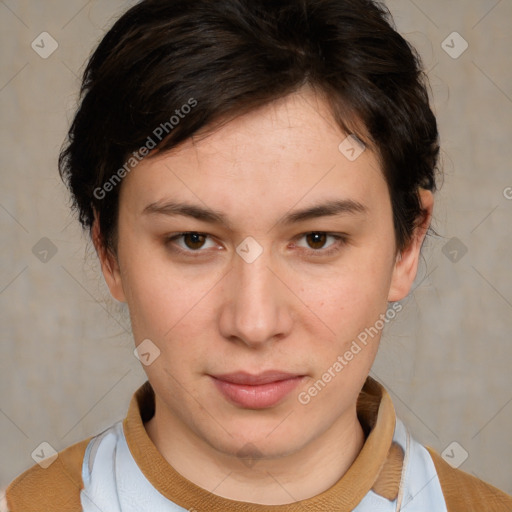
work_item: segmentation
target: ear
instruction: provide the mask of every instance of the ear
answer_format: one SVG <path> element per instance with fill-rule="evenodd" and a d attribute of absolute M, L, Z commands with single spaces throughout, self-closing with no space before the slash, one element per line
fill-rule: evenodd
<path fill-rule="evenodd" d="M 98 217 L 95 211 L 95 214 L 91 234 L 93 243 L 100 261 L 102 273 L 112 296 L 117 300 L 121 302 L 126 302 L 126 300 L 122 284 L 120 269 L 117 257 L 113 254 L 112 250 L 107 247 L 104 239 L 100 230 L 100 226 Z"/>
<path fill-rule="evenodd" d="M 420 189 L 419 192 L 422 210 L 424 211 L 424 216 L 413 232 L 409 245 L 398 254 L 395 262 L 388 299 L 389 302 L 400 301 L 408 295 L 417 273 L 418 265 L 422 244 L 430 224 L 432 216 L 434 200 L 432 192 L 428 190 Z"/>

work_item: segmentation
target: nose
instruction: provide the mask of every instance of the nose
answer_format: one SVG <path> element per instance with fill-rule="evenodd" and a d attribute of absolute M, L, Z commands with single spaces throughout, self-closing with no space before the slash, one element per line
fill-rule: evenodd
<path fill-rule="evenodd" d="M 222 335 L 227 339 L 244 344 L 252 348 L 256 348 L 283 338 L 289 334 L 292 328 L 292 310 L 293 306 L 291 293 L 282 282 L 283 276 L 277 276 L 278 272 L 270 267 L 271 260 L 268 251 L 264 251 L 255 262 L 249 263 L 237 255 L 224 285 L 225 296 L 219 322 Z"/>

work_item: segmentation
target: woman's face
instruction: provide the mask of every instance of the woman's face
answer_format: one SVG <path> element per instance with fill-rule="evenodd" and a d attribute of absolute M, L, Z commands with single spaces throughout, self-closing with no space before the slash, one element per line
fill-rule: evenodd
<path fill-rule="evenodd" d="M 358 148 L 347 137 L 337 126 L 323 103 L 310 92 L 301 92 L 231 121 L 205 138 L 187 141 L 179 149 L 142 161 L 123 181 L 120 196 L 117 259 L 103 259 L 105 276 L 114 297 L 128 303 L 136 345 L 144 341 L 142 362 L 157 397 L 159 414 L 183 432 L 228 455 L 250 449 L 270 457 L 296 452 L 355 414 L 356 400 L 377 352 L 382 325 L 395 315 L 385 316 L 389 302 L 404 298 L 415 276 L 421 237 L 397 259 L 389 192 L 376 155 L 367 149 L 358 156 Z M 427 208 L 432 195 L 423 195 Z"/>

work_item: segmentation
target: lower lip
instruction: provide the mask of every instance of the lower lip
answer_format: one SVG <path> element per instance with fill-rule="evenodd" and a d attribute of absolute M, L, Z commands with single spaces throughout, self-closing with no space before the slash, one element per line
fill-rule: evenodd
<path fill-rule="evenodd" d="M 303 377 L 298 376 L 293 378 L 259 385 L 250 385 L 236 384 L 214 378 L 212 378 L 217 388 L 223 395 L 227 399 L 232 403 L 243 408 L 254 409 L 262 409 L 271 407 L 276 405 L 295 388 L 302 381 Z"/>

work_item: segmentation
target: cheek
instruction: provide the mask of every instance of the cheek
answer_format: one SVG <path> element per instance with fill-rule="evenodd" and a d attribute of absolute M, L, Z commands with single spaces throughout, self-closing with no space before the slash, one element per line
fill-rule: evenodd
<path fill-rule="evenodd" d="M 161 274 L 150 272 L 141 272 L 129 277 L 130 289 L 128 303 L 133 335 L 136 345 L 149 338 L 158 349 L 158 357 L 150 364 L 143 368 L 151 382 L 160 389 L 173 389 L 173 394 L 167 398 L 178 406 L 185 401 L 186 397 L 182 395 L 180 385 L 175 386 L 176 382 L 186 383 L 188 393 L 195 393 L 194 382 L 190 373 L 193 368 L 199 367 L 205 350 L 201 345 L 201 334 L 205 329 L 205 319 L 200 316 L 205 313 L 202 309 L 202 303 L 192 289 Z"/>
<path fill-rule="evenodd" d="M 137 343 L 140 338 L 163 339 L 184 314 L 189 301 L 190 289 L 184 286 L 181 280 L 170 274 L 155 255 L 149 254 L 140 247 L 134 244 L 127 238 L 120 256 L 123 286 L 129 309 L 135 339 Z"/>
<path fill-rule="evenodd" d="M 165 280 L 161 279 L 155 279 L 155 276 L 146 271 L 138 272 L 136 268 L 131 267 L 127 271 L 124 278 L 124 282 L 128 284 L 126 292 L 127 299 L 134 335 L 136 341 L 140 338 L 160 339 L 164 337 L 165 333 L 171 329 L 174 324 L 174 317 L 177 312 L 174 308 L 169 308 L 168 304 L 173 302 L 174 293 L 171 287 L 165 285 Z"/>
<path fill-rule="evenodd" d="M 378 350 L 382 329 L 381 315 L 386 313 L 387 305 L 387 284 L 389 277 L 385 274 L 364 271 L 358 266 L 339 273 L 331 282 L 329 287 L 319 285 L 318 280 L 315 286 L 302 286 L 309 293 L 305 301 L 317 315 L 308 315 L 311 320 L 307 325 L 310 331 L 309 339 L 314 340 L 314 347 L 310 359 L 312 363 L 312 378 L 306 382 L 299 400 L 311 401 L 311 410 L 325 408 L 328 403 L 332 414 L 337 414 L 354 402 L 370 370 Z M 329 327 L 329 332 L 324 328 L 325 324 Z M 316 318 L 322 319 L 320 324 Z"/>
<path fill-rule="evenodd" d="M 165 258 L 145 256 L 134 249 L 124 265 L 123 282 L 129 310 L 134 339 L 137 344 L 145 339 L 149 339 L 158 346 L 163 354 L 173 354 L 166 360 L 181 362 L 185 359 L 190 360 L 202 353 L 200 343 L 205 330 L 212 330 L 212 308 L 209 302 L 214 295 L 212 289 L 219 278 L 214 271 L 201 278 L 188 275 L 171 266 Z"/>
<path fill-rule="evenodd" d="M 376 259 L 370 259 L 374 264 L 365 264 L 363 258 L 357 257 L 358 263 L 341 266 L 322 276 L 309 277 L 301 275 L 301 293 L 305 303 L 309 306 L 313 313 L 317 313 L 320 318 L 337 333 L 345 332 L 351 325 L 355 328 L 366 326 L 367 321 L 374 321 L 376 317 L 386 309 L 391 272 L 388 268 Z"/>
<path fill-rule="evenodd" d="M 301 286 L 303 302 L 308 305 L 308 310 L 304 309 L 302 318 L 315 344 L 313 358 L 317 372 L 323 373 L 333 366 L 339 356 L 346 356 L 341 363 L 343 370 L 339 373 L 333 370 L 337 377 L 332 389 L 345 386 L 353 378 L 360 384 L 360 379 L 367 374 L 376 355 L 382 330 L 381 315 L 386 313 L 388 305 L 387 299 L 392 270 L 391 257 L 385 258 L 376 243 L 370 251 L 367 247 L 360 247 L 353 250 L 343 263 L 325 275 L 312 277 L 302 277 Z"/>

